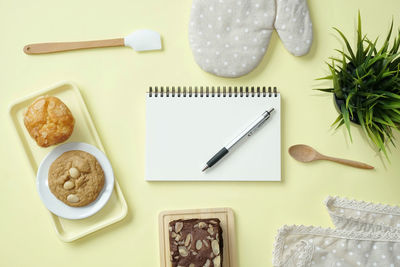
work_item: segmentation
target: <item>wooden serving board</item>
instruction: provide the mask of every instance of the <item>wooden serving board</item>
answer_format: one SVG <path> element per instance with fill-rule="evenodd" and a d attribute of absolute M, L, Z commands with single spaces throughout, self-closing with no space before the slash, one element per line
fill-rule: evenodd
<path fill-rule="evenodd" d="M 237 267 L 235 233 L 234 214 L 232 208 L 213 208 L 211 209 L 198 209 L 184 210 L 164 211 L 159 214 L 159 232 L 160 254 L 160 259 L 161 267 L 171 267 L 169 243 L 169 234 L 168 225 L 170 221 L 181 219 L 191 219 L 196 218 L 200 219 L 213 218 L 220 218 L 221 224 L 224 247 L 223 248 L 223 262 L 222 267 Z"/>

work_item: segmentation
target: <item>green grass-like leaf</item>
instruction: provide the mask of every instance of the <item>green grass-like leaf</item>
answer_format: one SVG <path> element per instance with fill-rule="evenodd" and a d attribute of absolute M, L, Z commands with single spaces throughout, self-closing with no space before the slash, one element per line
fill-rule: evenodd
<path fill-rule="evenodd" d="M 329 57 L 330 61 L 327 65 L 330 71 L 330 75 L 317 79 L 320 80 L 332 80 L 332 88 L 322 88 L 314 89 L 328 93 L 332 93 L 339 99 L 345 101 L 339 106 L 340 114 L 332 124 L 338 128 L 344 124 L 352 141 L 351 128 L 351 121 L 358 121 L 364 132 L 375 146 L 389 159 L 386 147 L 389 143 L 395 145 L 394 141 L 393 130 L 400 131 L 400 55 L 399 51 L 400 47 L 400 28 L 391 44 L 391 39 L 393 31 L 393 18 L 388 32 L 381 46 L 377 48 L 378 38 L 372 41 L 362 33 L 361 13 L 358 11 L 357 39 L 353 49 L 349 41 L 345 36 L 338 28 L 334 28 L 344 42 L 345 46 L 345 50 L 334 49 L 339 53 L 339 57 Z"/>

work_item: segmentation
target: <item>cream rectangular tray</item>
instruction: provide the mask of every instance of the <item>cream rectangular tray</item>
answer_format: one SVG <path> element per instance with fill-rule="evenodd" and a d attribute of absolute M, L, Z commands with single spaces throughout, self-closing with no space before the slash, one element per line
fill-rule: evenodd
<path fill-rule="evenodd" d="M 10 116 L 27 156 L 32 169 L 32 177 L 36 179 L 36 173 L 39 165 L 42 160 L 54 147 L 44 148 L 39 147 L 30 136 L 25 127 L 23 121 L 23 114 L 27 107 L 38 97 L 44 95 L 51 95 L 60 98 L 70 109 L 75 119 L 75 127 L 72 135 L 66 142 L 85 142 L 93 145 L 105 152 L 86 106 L 77 86 L 71 82 L 64 81 L 20 99 L 10 105 L 9 112 Z M 54 227 L 60 239 L 66 242 L 70 242 L 87 235 L 123 219 L 127 213 L 127 205 L 116 178 L 115 183 L 114 190 L 107 204 L 96 214 L 87 218 L 78 220 L 70 220 L 59 217 L 50 212 Z"/>
<path fill-rule="evenodd" d="M 198 209 L 186 210 L 166 211 L 159 213 L 159 231 L 160 253 L 160 259 L 161 267 L 171 267 L 169 244 L 169 222 L 177 219 L 208 218 L 216 218 L 220 219 L 223 233 L 223 260 L 222 267 L 237 267 L 236 248 L 235 231 L 235 227 L 233 210 L 230 208 L 213 208 L 211 209 Z"/>

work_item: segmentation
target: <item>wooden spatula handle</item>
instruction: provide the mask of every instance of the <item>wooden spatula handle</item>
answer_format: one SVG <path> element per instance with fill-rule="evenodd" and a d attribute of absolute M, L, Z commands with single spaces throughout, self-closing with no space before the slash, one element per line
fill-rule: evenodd
<path fill-rule="evenodd" d="M 364 163 L 350 160 L 337 158 L 326 156 L 324 156 L 320 159 L 323 159 L 335 162 L 346 165 L 358 168 L 365 169 L 374 169 L 374 167 Z"/>
<path fill-rule="evenodd" d="M 98 40 L 92 41 L 70 42 L 63 42 L 45 43 L 29 44 L 25 46 L 23 50 L 27 54 L 41 54 L 58 52 L 65 51 L 83 49 L 92 48 L 107 47 L 124 46 L 124 38 L 115 38 L 117 39 Z"/>

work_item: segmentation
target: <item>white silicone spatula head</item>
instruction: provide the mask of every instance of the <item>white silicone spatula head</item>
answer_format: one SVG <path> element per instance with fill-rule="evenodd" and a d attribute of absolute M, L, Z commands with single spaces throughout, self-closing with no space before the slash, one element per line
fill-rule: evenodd
<path fill-rule="evenodd" d="M 130 34 L 124 38 L 124 42 L 125 46 L 127 46 L 132 47 L 135 51 L 139 51 L 160 50 L 162 47 L 160 34 L 154 31 L 150 30 L 144 30 L 138 30 Z"/>

